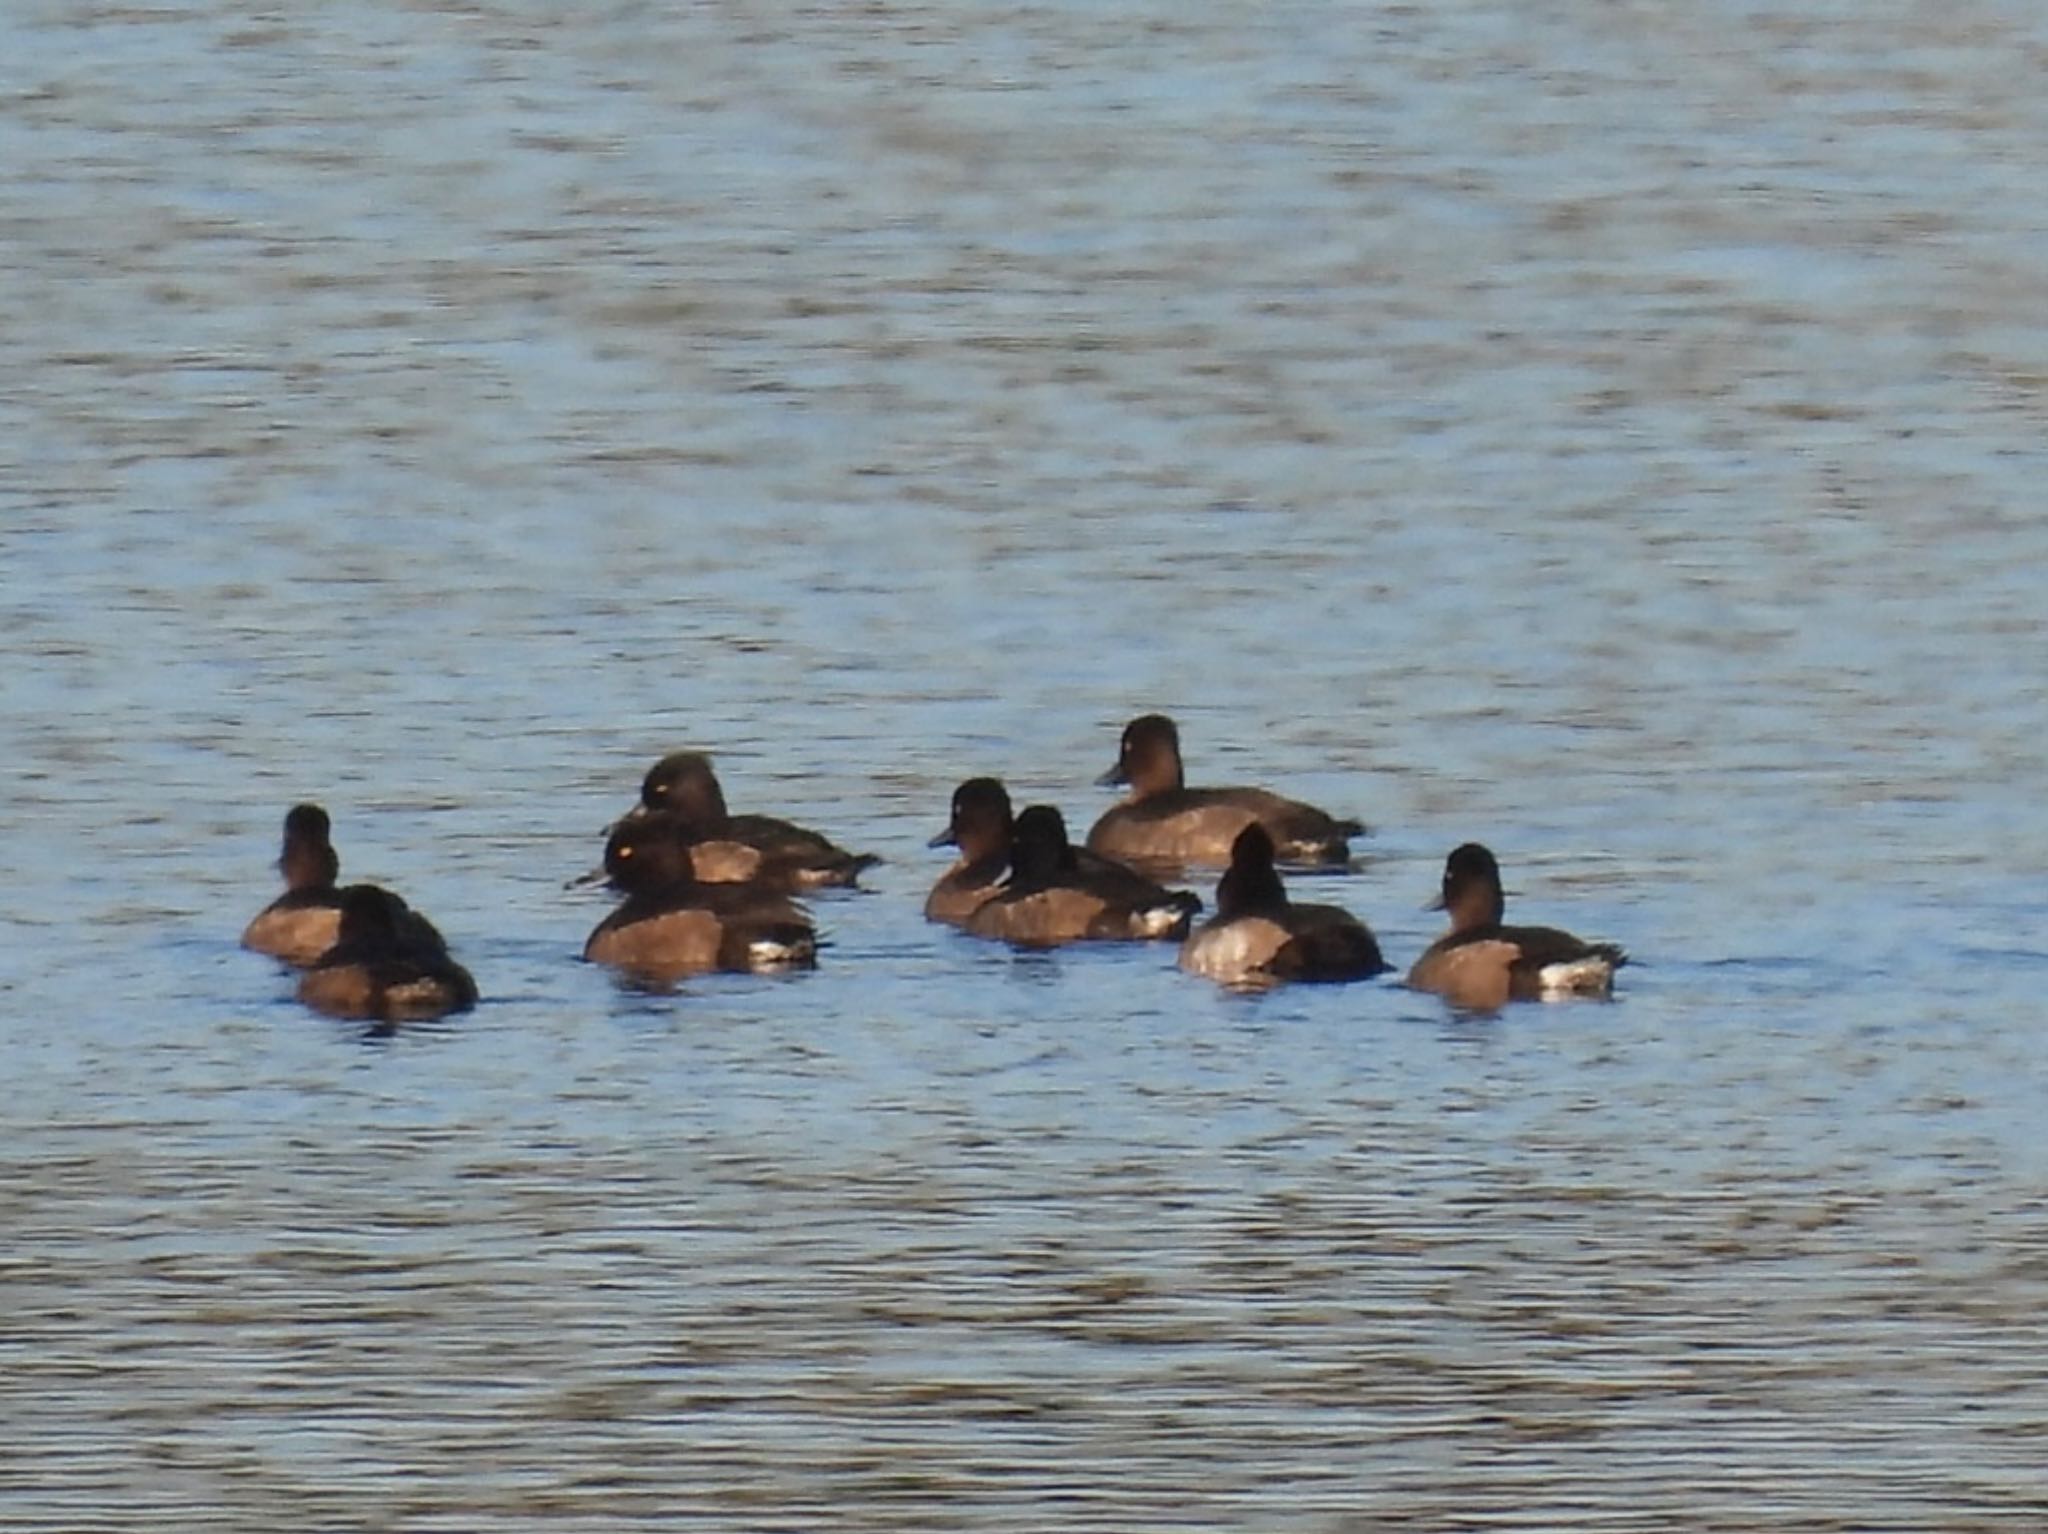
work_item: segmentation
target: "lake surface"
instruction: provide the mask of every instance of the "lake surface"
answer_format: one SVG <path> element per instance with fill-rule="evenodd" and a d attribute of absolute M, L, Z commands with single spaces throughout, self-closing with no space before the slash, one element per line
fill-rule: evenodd
<path fill-rule="evenodd" d="M 2048 759 L 2048 202 L 2048 14 L 2032 3 L 1058 4 L 29 4 L 0 15 L 0 846 L 0 1528 L 449 1529 L 2037 1530 L 2048 1517 L 2048 1142 L 2042 1135 Z M 984 771 L 1088 824 L 1123 721 L 1153 708 L 1179 717 L 1195 781 L 1267 783 L 1373 823 L 1356 871 L 1295 881 L 1366 916 L 1403 966 L 1437 931 L 1424 906 L 1452 844 L 1492 844 L 1523 912 L 1630 948 L 1617 1000 L 1463 1017 L 1390 984 L 1229 996 L 1177 972 L 1163 947 L 1015 956 L 920 920 L 953 783 Z M 574 957 L 605 901 L 564 890 L 659 753 L 713 750 L 735 808 L 781 811 L 885 857 L 867 892 L 815 903 L 831 944 L 815 974 L 630 992 Z M 439 922 L 486 992 L 474 1015 L 379 1042 L 304 1011 L 237 933 L 270 895 L 281 813 L 303 797 L 332 809 L 346 874 L 390 882 Z"/>

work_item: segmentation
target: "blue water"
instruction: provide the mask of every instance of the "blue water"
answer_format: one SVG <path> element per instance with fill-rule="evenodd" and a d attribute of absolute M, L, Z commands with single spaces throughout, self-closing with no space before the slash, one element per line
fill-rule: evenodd
<path fill-rule="evenodd" d="M 332 4 L 304 16 L 214 1 L 169 9 L 26 5 L 0 16 L 0 826 L 11 875 L 0 889 L 0 1528 L 457 1528 L 2034 1530 L 2048 1512 L 2048 1205 L 2038 993 L 2047 974 L 2042 444 L 2048 420 L 2045 20 L 2019 4 L 1388 7 L 936 4 L 762 14 L 725 7 Z M 1265 783 L 1372 823 L 1358 870 L 1296 884 L 1365 915 L 1398 965 L 1423 948 L 1443 853 L 1474 837 L 1501 853 L 1518 912 L 1630 948 L 1616 1001 L 1461 1017 L 1389 984 L 1232 997 L 1176 972 L 1164 948 L 1015 956 L 921 921 L 952 785 L 984 771 L 1088 824 L 1123 721 L 1155 707 L 1180 719 L 1193 780 Z M 565 891 L 656 755 L 712 750 L 734 807 L 785 813 L 886 858 L 865 892 L 815 902 L 829 945 L 815 974 L 634 993 L 574 959 L 604 900 Z M 272 892 L 279 818 L 299 798 L 330 807 L 347 875 L 392 883 L 437 921 L 484 988 L 476 1014 L 377 1044 L 295 1006 L 287 977 L 234 942 Z"/>

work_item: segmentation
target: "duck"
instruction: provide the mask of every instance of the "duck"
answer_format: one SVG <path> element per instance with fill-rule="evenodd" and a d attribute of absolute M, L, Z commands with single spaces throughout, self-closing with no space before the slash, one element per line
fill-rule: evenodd
<path fill-rule="evenodd" d="M 1012 802 L 1004 784 L 994 776 L 964 779 L 952 796 L 948 826 L 929 841 L 929 847 L 956 846 L 960 855 L 935 884 L 927 899 L 924 912 L 928 920 L 959 926 L 977 909 L 999 892 L 1010 865 L 1009 853 L 1015 826 Z M 1186 891 L 1168 891 L 1129 866 L 1089 850 L 1069 847 L 1075 866 L 1097 892 L 1138 904 L 1170 898 L 1197 915 L 1203 906 L 1198 896 Z"/>
<path fill-rule="evenodd" d="M 948 826 L 929 840 L 929 847 L 955 846 L 960 854 L 932 887 L 923 909 L 929 921 L 959 926 L 998 892 L 1009 867 L 1009 849 L 1014 821 L 1010 797 L 1001 781 L 992 777 L 974 777 L 961 782 L 952 795 Z"/>
<path fill-rule="evenodd" d="M 392 891 L 366 883 L 341 890 L 337 942 L 302 973 L 297 990 L 299 1000 L 316 1010 L 341 1018 L 374 1020 L 385 1023 L 436 1018 L 475 1007 L 478 991 L 471 974 L 451 957 L 438 932 Z"/>
<path fill-rule="evenodd" d="M 1199 902 L 1187 894 L 1167 890 L 1127 868 L 1084 868 L 1069 841 L 1063 815 L 1051 805 L 1031 805 L 1015 817 L 1008 855 L 1010 873 L 994 894 L 970 913 L 961 925 L 970 934 L 1032 948 L 1048 948 L 1084 940 L 1146 940 L 1184 937 Z"/>
<path fill-rule="evenodd" d="M 814 967 L 817 934 L 805 909 L 782 893 L 752 885 L 703 883 L 695 877 L 689 851 L 657 817 L 628 817 L 613 828 L 604 860 L 611 883 L 627 898 L 590 933 L 582 957 L 659 984 L 707 971 L 765 972 Z"/>
<path fill-rule="evenodd" d="M 1342 982 L 1369 979 L 1390 969 L 1371 930 L 1348 911 L 1333 905 L 1291 902 L 1275 866 L 1274 841 L 1263 823 L 1254 819 L 1232 841 L 1229 867 L 1218 883 L 1215 914 L 1186 938 L 1177 957 L 1181 969 L 1236 987 L 1254 988 L 1286 981 Z"/>
<path fill-rule="evenodd" d="M 1117 762 L 1098 780 L 1098 786 L 1129 785 L 1129 795 L 1099 818 L 1088 833 L 1087 846 L 1097 852 L 1138 865 L 1229 865 L 1236 836 L 1252 821 L 1265 825 L 1280 860 L 1297 865 L 1345 866 L 1350 858 L 1349 840 L 1366 832 L 1360 820 L 1334 817 L 1321 810 L 1258 787 L 1189 788 L 1185 784 L 1178 729 L 1171 717 L 1154 713 L 1132 719 L 1122 732 Z"/>
<path fill-rule="evenodd" d="M 694 878 L 703 883 L 744 883 L 791 892 L 855 886 L 861 873 L 881 860 L 874 854 L 848 852 L 817 832 L 773 816 L 730 813 L 709 756 L 698 751 L 679 751 L 663 757 L 645 773 L 639 802 L 626 819 L 663 815 L 689 848 Z"/>
<path fill-rule="evenodd" d="M 241 936 L 240 946 L 304 968 L 334 946 L 339 934 L 341 895 L 338 887 L 339 859 L 331 841 L 331 818 L 318 804 L 300 803 L 286 812 L 278 867 L 287 888 L 248 923 Z"/>
<path fill-rule="evenodd" d="M 319 961 L 339 940 L 344 891 L 338 884 L 340 861 L 332 842 L 332 819 L 321 805 L 301 802 L 286 812 L 278 867 L 286 882 L 287 889 L 251 920 L 241 935 L 240 946 L 302 969 Z M 446 945 L 438 930 L 424 917 L 393 896 L 404 912 L 404 921 L 415 939 L 429 947 Z"/>
<path fill-rule="evenodd" d="M 1613 943 L 1589 942 L 1557 928 L 1504 925 L 1505 899 L 1498 861 L 1488 848 L 1475 842 L 1460 845 L 1447 856 L 1439 897 L 1432 905 L 1449 913 L 1451 929 L 1428 948 L 1409 970 L 1406 981 L 1409 988 L 1439 994 L 1453 1005 L 1466 1010 L 1495 1011 L 1511 1000 L 1550 1000 L 1573 996 L 1610 996 L 1615 971 L 1628 961 L 1624 950 Z"/>

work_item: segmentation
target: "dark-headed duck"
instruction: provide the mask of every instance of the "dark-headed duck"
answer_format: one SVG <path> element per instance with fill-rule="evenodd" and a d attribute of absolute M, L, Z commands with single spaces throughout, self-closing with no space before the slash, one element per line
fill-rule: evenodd
<path fill-rule="evenodd" d="M 626 900 L 591 932 L 583 957 L 658 983 L 712 970 L 767 971 L 809 967 L 815 963 L 816 933 L 805 910 L 782 894 L 746 885 L 702 883 L 692 873 L 689 852 L 654 815 L 622 820 L 609 837 L 605 861 L 612 885 L 626 893 Z"/>
<path fill-rule="evenodd" d="M 1230 866 L 1217 885 L 1216 914 L 1184 942 L 1178 960 L 1183 969 L 1233 986 L 1252 987 L 1283 981 L 1350 981 L 1370 978 L 1389 969 L 1369 928 L 1339 906 L 1291 903 L 1275 867 L 1273 841 L 1263 824 L 1255 820 L 1239 832 L 1232 845 Z"/>
<path fill-rule="evenodd" d="M 875 855 L 850 853 L 816 832 L 770 815 L 731 815 L 708 756 L 687 750 L 663 757 L 644 776 L 640 803 L 627 816 L 668 815 L 690 848 L 693 876 L 705 883 L 745 882 L 788 891 L 854 885 L 862 871 L 880 860 Z"/>
<path fill-rule="evenodd" d="M 959 857 L 937 881 L 927 899 L 923 912 L 928 920 L 959 925 L 997 893 L 1008 868 L 1013 819 L 1011 802 L 1002 782 L 989 776 L 964 780 L 952 795 L 949 823 L 928 845 L 958 847 Z"/>
<path fill-rule="evenodd" d="M 1191 895 L 1166 890 L 1125 867 L 1084 866 L 1068 841 L 1063 817 L 1053 806 L 1029 806 L 1014 820 L 1009 853 L 1010 875 L 997 892 L 968 915 L 963 924 L 968 933 L 1030 947 L 1050 947 L 1081 940 L 1144 940 L 1182 937 L 1201 903 Z"/>
<path fill-rule="evenodd" d="M 1097 820 L 1086 841 L 1091 850 L 1139 864 L 1228 864 L 1237 834 L 1254 821 L 1266 827 L 1281 862 L 1309 865 L 1344 865 L 1349 859 L 1348 838 L 1364 834 L 1364 824 L 1354 819 L 1337 819 L 1316 808 L 1257 788 L 1186 788 L 1177 727 L 1166 715 L 1152 714 L 1133 719 L 1123 731 L 1117 763 L 1098 781 L 1102 784 L 1129 784 L 1129 795 Z"/>
<path fill-rule="evenodd" d="M 1009 853 L 1015 823 L 1009 794 L 999 779 L 984 777 L 965 780 L 953 794 L 949 825 L 928 844 L 934 847 L 953 844 L 961 855 L 932 888 L 925 907 L 927 919 L 958 925 L 999 892 L 1010 866 Z M 1075 866 L 1098 894 L 1139 905 L 1169 898 L 1198 913 L 1202 906 L 1191 892 L 1168 892 L 1128 866 L 1089 850 L 1069 847 Z"/>
<path fill-rule="evenodd" d="M 337 1017 L 373 1019 L 383 1022 L 434 1018 L 474 1007 L 479 993 L 469 972 L 451 958 L 437 931 L 395 894 L 375 885 L 354 885 L 341 890 L 338 941 L 299 978 L 298 997 L 305 1004 Z"/>
<path fill-rule="evenodd" d="M 304 803 L 294 806 L 285 818 L 279 867 L 288 889 L 248 923 L 241 938 L 241 946 L 302 968 L 317 962 L 339 941 L 341 912 L 345 891 L 338 887 L 339 858 L 331 842 L 331 821 L 321 806 Z M 430 922 L 398 900 L 409 935 L 429 948 L 446 944 Z"/>
<path fill-rule="evenodd" d="M 1503 925 L 1505 899 L 1498 862 L 1483 845 L 1468 842 L 1447 857 L 1437 906 L 1449 913 L 1452 927 L 1415 962 L 1406 979 L 1411 988 L 1440 994 L 1457 1007 L 1475 1010 L 1495 1010 L 1510 1000 L 1553 999 L 1575 995 L 1604 996 L 1611 992 L 1614 971 L 1627 961 L 1624 951 L 1614 944 L 1588 942 L 1560 929 Z"/>
<path fill-rule="evenodd" d="M 281 852 L 277 866 L 286 881 L 286 891 L 250 920 L 241 937 L 241 946 L 304 967 L 334 946 L 338 936 L 341 896 L 338 886 L 339 858 L 331 843 L 330 816 L 318 805 L 304 803 L 294 806 L 285 817 Z"/>

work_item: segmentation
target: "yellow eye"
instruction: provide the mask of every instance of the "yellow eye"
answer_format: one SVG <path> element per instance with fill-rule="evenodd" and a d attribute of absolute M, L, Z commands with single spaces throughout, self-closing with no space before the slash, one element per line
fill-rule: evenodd
<path fill-rule="evenodd" d="M 622 860 L 628 859 L 634 855 L 634 850 L 630 845 L 622 846 L 617 849 L 617 856 Z"/>

